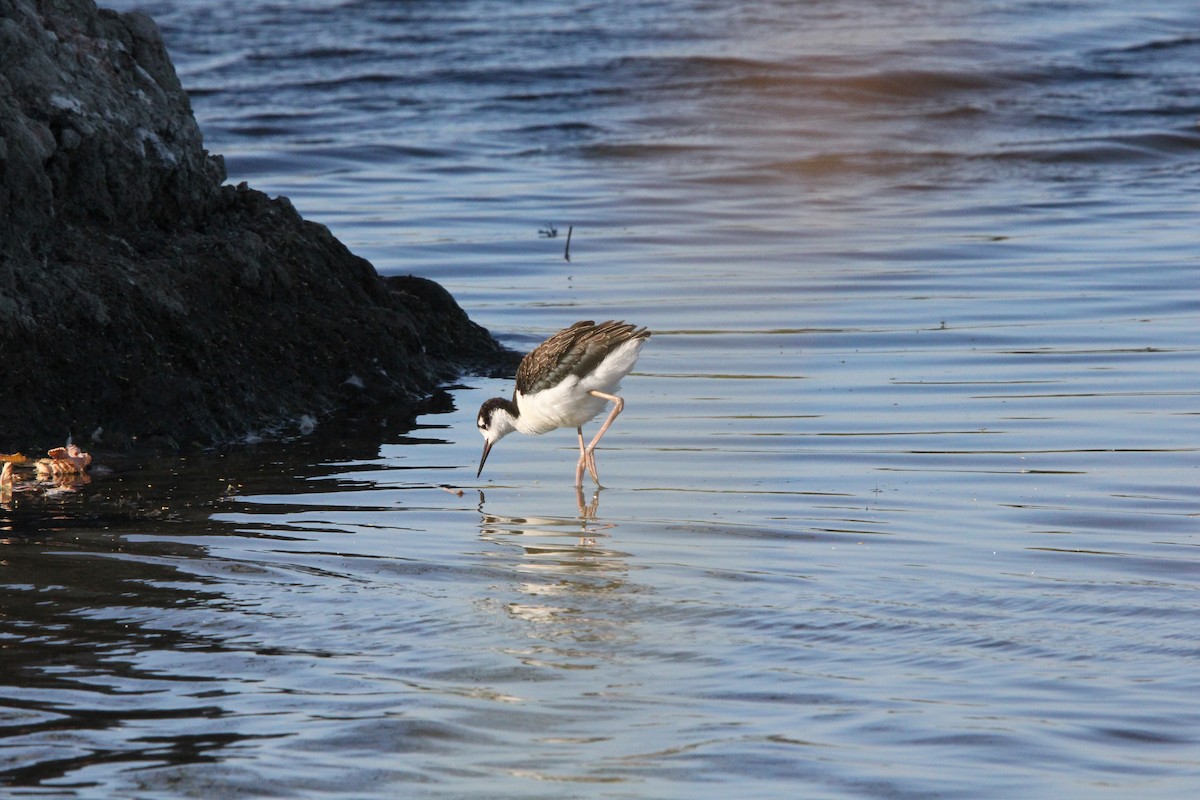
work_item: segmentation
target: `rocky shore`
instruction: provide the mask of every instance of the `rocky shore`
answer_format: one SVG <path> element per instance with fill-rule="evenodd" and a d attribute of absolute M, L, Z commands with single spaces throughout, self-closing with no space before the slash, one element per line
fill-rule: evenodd
<path fill-rule="evenodd" d="M 444 288 L 416 277 L 380 277 L 369 263 L 349 252 L 324 226 L 303 220 L 285 198 L 272 199 L 246 186 L 227 186 L 222 159 L 209 154 L 156 26 L 148 16 L 99 10 L 91 0 L 0 0 L 0 452 L 61 444 L 66 438 L 107 449 L 147 446 L 189 448 L 236 440 L 253 432 L 294 430 L 302 421 L 357 408 L 412 403 L 463 372 L 511 369 L 516 360 L 482 328 L 470 321 Z"/>

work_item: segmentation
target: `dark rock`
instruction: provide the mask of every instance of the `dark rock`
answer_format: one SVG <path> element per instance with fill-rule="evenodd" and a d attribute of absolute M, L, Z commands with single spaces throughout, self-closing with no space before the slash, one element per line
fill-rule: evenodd
<path fill-rule="evenodd" d="M 464 370 L 512 369 L 516 358 L 470 320 L 440 285 L 419 278 L 381 278 L 369 263 L 349 252 L 324 226 L 302 220 L 285 198 L 273 199 L 246 187 L 224 185 L 224 163 L 203 150 L 202 138 L 154 22 L 144 15 L 97 10 L 91 0 L 0 0 L 0 450 L 59 443 L 70 433 L 82 444 L 95 432 L 110 447 L 149 442 L 183 447 L 229 441 L 309 415 L 320 416 L 353 404 L 413 402 Z"/>

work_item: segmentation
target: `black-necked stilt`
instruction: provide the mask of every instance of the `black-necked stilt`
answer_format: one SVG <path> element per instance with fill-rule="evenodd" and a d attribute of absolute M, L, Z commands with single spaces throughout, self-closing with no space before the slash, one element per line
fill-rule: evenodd
<path fill-rule="evenodd" d="M 622 321 L 606 321 L 597 325 L 591 320 L 579 322 L 553 335 L 523 358 L 518 368 L 513 399 L 492 398 L 482 403 L 476 422 L 485 442 L 477 475 L 478 479 L 490 451 L 496 442 L 514 430 L 527 434 L 538 435 L 558 428 L 575 427 L 579 438 L 580 456 L 576 470 L 576 486 L 581 487 L 585 466 L 594 480 L 599 485 L 594 453 L 595 447 L 623 408 L 625 402 L 615 394 L 621 381 L 632 369 L 650 331 Z M 582 426 L 600 413 L 606 403 L 613 403 L 611 412 L 591 442 L 585 446 Z"/>

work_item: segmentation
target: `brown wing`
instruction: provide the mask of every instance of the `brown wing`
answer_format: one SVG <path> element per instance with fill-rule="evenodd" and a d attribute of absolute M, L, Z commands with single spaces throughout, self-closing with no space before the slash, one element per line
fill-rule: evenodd
<path fill-rule="evenodd" d="M 649 337 L 650 331 L 621 321 L 606 321 L 597 325 L 591 320 L 579 322 L 553 335 L 524 358 L 518 368 L 516 379 L 516 392 L 527 395 L 557 384 L 569 374 L 582 375 L 596 368 L 602 360 L 620 344 L 631 339 Z"/>

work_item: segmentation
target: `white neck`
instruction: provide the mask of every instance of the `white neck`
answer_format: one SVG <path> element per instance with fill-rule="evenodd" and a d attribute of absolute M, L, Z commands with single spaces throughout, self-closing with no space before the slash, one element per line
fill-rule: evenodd
<path fill-rule="evenodd" d="M 497 441 L 517 429 L 517 417 L 505 408 L 501 406 L 493 412 L 489 429 L 489 438 L 493 441 Z"/>

